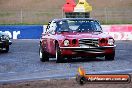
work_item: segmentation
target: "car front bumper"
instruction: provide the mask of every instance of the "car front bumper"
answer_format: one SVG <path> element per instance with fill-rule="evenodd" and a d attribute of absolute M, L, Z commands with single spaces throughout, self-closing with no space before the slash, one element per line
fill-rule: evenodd
<path fill-rule="evenodd" d="M 92 56 L 101 55 L 108 54 L 112 54 L 116 51 L 115 50 L 116 45 L 112 46 L 108 46 L 96 47 L 60 47 L 61 53 L 61 54 L 65 56 L 65 55 L 68 56 L 66 55 L 71 56 L 81 56 L 94 55 Z"/>
<path fill-rule="evenodd" d="M 12 43 L 11 39 L 10 41 L 9 39 L 9 45 L 13 44 Z"/>

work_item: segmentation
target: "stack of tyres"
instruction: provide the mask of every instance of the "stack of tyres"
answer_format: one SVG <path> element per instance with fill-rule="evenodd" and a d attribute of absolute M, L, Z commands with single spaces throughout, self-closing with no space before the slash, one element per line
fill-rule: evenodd
<path fill-rule="evenodd" d="M 90 12 L 92 11 L 92 7 L 88 2 L 87 4 L 86 0 L 79 0 L 78 4 L 76 6 L 74 0 L 66 0 L 66 3 L 63 7 L 63 11 L 65 14 L 66 18 L 89 18 L 90 16 Z"/>

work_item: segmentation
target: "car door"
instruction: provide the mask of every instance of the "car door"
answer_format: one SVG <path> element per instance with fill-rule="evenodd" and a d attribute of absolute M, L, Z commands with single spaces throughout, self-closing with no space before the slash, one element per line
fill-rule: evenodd
<path fill-rule="evenodd" d="M 50 54 L 54 55 L 55 53 L 55 46 L 54 42 L 55 44 L 55 39 L 56 35 L 55 34 L 55 30 L 57 26 L 56 27 L 56 22 L 54 21 L 52 21 L 49 27 L 49 29 L 48 34 L 49 32 L 48 37 L 48 41 L 47 39 L 48 46 L 48 50 Z"/>
<path fill-rule="evenodd" d="M 51 22 L 49 22 L 45 30 L 44 29 L 44 33 L 42 35 L 42 43 L 44 50 L 48 52 L 48 42 L 46 42 L 50 39 L 48 38 L 49 34 L 49 29 Z"/>

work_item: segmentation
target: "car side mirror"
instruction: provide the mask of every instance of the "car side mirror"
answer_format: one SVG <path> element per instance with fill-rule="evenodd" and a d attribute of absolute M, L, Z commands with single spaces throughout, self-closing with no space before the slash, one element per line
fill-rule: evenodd
<path fill-rule="evenodd" d="M 103 33 L 103 30 L 101 30 L 101 33 Z"/>

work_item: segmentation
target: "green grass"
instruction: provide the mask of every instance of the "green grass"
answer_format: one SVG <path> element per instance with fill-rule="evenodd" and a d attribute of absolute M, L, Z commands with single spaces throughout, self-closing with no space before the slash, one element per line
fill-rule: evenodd
<path fill-rule="evenodd" d="M 13 15 L 13 13 L 3 12 L 4 13 L 0 13 L 0 18 L 3 17 L 8 17 Z"/>
<path fill-rule="evenodd" d="M 42 12 L 40 13 L 36 13 L 37 16 L 42 16 L 46 15 L 49 16 L 53 16 L 55 14 L 47 12 L 46 12 Z"/>
<path fill-rule="evenodd" d="M 0 25 L 44 25 L 49 23 L 44 22 L 46 23 L 0 23 Z"/>
<path fill-rule="evenodd" d="M 116 21 L 118 20 L 114 21 L 116 20 L 112 20 L 105 22 L 107 21 L 102 20 L 101 22 L 100 20 L 101 24 L 111 25 L 109 24 L 132 24 L 132 22 L 130 21 Z"/>
<path fill-rule="evenodd" d="M 25 23 L 0 23 L 0 25 L 43 25 L 48 24 L 48 22 L 38 23 L 29 23 L 23 22 Z M 101 24 L 105 25 L 118 24 L 132 24 L 132 22 L 127 22 L 123 21 L 125 22 L 115 21 L 110 21 L 106 23 L 105 21 L 100 21 Z"/>

